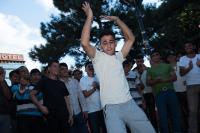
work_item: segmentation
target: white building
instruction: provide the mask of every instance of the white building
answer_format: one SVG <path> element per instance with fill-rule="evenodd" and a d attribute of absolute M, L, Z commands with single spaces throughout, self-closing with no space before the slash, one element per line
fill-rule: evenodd
<path fill-rule="evenodd" d="M 9 73 L 13 70 L 17 69 L 18 67 L 26 65 L 23 63 L 25 63 L 23 55 L 19 54 L 12 54 L 4 53 L 0 53 L 0 67 L 3 67 L 6 72 L 6 80 L 9 85 L 11 84 L 9 78 Z"/>

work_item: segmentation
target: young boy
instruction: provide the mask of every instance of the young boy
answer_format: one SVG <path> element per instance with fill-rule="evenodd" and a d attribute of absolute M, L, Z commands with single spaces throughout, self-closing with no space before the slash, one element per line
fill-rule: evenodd
<path fill-rule="evenodd" d="M 87 54 L 92 60 L 95 71 L 100 82 L 100 94 L 101 102 L 104 112 L 105 121 L 107 128 L 107 133 L 126 133 L 126 124 L 130 128 L 131 132 L 144 133 L 154 133 L 154 130 L 143 111 L 138 107 L 132 98 L 129 91 L 129 87 L 123 70 L 122 63 L 129 52 L 134 42 L 135 38 L 132 33 L 129 29 L 118 17 L 114 16 L 103 16 L 103 18 L 111 21 L 115 21 L 116 23 L 121 29 L 124 34 L 125 39 L 125 43 L 121 51 L 115 54 L 116 43 L 115 39 L 115 35 L 111 32 L 104 32 L 100 37 L 100 43 L 102 51 L 101 52 L 90 45 L 90 32 L 93 19 L 93 13 L 91 9 L 89 3 L 85 2 L 82 9 L 83 9 L 87 17 L 83 29 L 81 37 L 81 44 L 83 48 Z"/>

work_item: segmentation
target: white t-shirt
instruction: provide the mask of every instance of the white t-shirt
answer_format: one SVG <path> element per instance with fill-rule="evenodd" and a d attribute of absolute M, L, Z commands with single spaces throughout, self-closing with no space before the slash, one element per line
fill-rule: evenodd
<path fill-rule="evenodd" d="M 107 104 L 117 104 L 124 103 L 132 99 L 131 94 L 130 96 L 129 88 L 124 72 L 122 65 L 122 63 L 124 60 L 123 56 L 121 52 L 119 52 L 112 56 L 100 51 L 96 50 L 96 52 L 95 56 L 92 60 L 94 68 L 95 71 L 100 82 L 100 95 L 102 107 L 103 107 Z"/>
<path fill-rule="evenodd" d="M 144 94 L 148 93 L 152 93 L 152 88 L 146 84 L 147 78 L 147 70 L 144 70 L 141 76 L 141 80 L 144 86 L 143 94 L 144 92 Z M 137 75 L 140 76 L 140 75 L 137 71 Z"/>
<path fill-rule="evenodd" d="M 100 94 L 99 90 L 97 90 L 88 97 L 86 99 L 87 106 L 88 112 L 89 113 L 95 112 L 101 110 Z M 82 90 L 84 91 L 84 90 L 88 91 L 92 89 L 92 85 L 94 81 L 98 82 L 97 78 L 96 77 L 92 77 L 84 76 L 86 77 L 82 77 L 80 81 L 80 85 Z"/>
<path fill-rule="evenodd" d="M 175 74 L 176 72 L 177 80 L 172 84 L 174 84 L 174 88 L 176 92 L 185 92 L 186 90 L 186 86 L 184 82 L 185 82 L 185 76 L 180 76 L 180 72 L 179 63 L 178 61 L 175 67 L 174 65 Z"/>
<path fill-rule="evenodd" d="M 195 85 L 200 84 L 200 67 L 196 65 L 197 59 L 200 59 L 200 54 L 195 54 L 197 55 L 193 58 L 189 58 L 186 56 L 181 57 L 180 60 L 179 66 L 187 68 L 188 66 L 189 68 L 189 64 L 190 60 L 192 60 L 193 66 L 193 67 L 185 76 L 186 80 L 186 84 L 189 85 Z"/>

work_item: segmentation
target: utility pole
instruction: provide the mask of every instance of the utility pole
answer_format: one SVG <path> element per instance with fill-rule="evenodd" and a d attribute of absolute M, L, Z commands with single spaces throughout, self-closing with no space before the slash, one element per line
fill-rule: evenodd
<path fill-rule="evenodd" d="M 142 44 L 144 45 L 144 49 L 142 49 L 142 52 L 147 53 L 148 53 L 148 52 L 150 49 L 150 47 L 147 35 L 144 27 L 143 20 L 143 16 L 140 9 L 141 5 L 141 2 L 137 2 L 142 0 L 123 0 L 124 2 L 130 5 L 130 6 L 135 8 L 135 12 L 138 23 L 140 30 L 142 38 Z"/>

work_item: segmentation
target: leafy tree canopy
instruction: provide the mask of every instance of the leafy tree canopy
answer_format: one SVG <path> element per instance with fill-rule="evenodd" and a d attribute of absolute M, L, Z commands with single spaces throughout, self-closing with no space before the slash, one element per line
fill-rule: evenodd
<path fill-rule="evenodd" d="M 137 17 L 142 17 L 145 27 L 149 42 L 152 47 L 157 48 L 164 51 L 167 49 L 171 49 L 179 51 L 181 46 L 187 41 L 193 42 L 194 44 L 199 45 L 200 39 L 200 29 L 198 26 L 200 23 L 200 6 L 197 6 L 200 4 L 199 0 L 162 0 L 162 4 L 157 8 L 155 4 L 141 5 L 142 0 L 134 0 L 136 1 L 141 12 L 140 16 L 136 16 L 134 7 L 136 3 L 135 2 L 132 6 L 123 4 L 122 0 L 90 0 L 91 6 L 94 12 L 94 21 L 91 34 L 91 40 L 92 44 L 97 45 L 99 32 L 104 29 L 115 29 L 118 39 L 123 38 L 120 31 L 116 29 L 118 28 L 111 22 L 104 22 L 98 17 L 101 15 L 116 15 L 120 17 L 131 29 L 134 33 L 136 37 L 136 42 L 134 46 L 134 51 L 132 51 L 129 58 L 133 58 L 135 56 L 139 53 L 141 53 L 141 49 L 143 49 L 142 38 L 137 20 Z M 54 0 L 54 5 L 62 12 L 57 16 L 52 16 L 50 22 L 41 22 L 41 31 L 42 37 L 46 38 L 46 44 L 42 44 L 38 47 L 34 46 L 29 53 L 29 56 L 34 60 L 38 60 L 42 63 L 47 63 L 51 59 L 59 59 L 67 54 L 75 57 L 77 67 L 81 66 L 87 58 L 86 56 L 80 47 L 80 37 L 83 24 L 84 24 L 85 16 L 81 8 L 81 4 L 84 0 Z"/>

